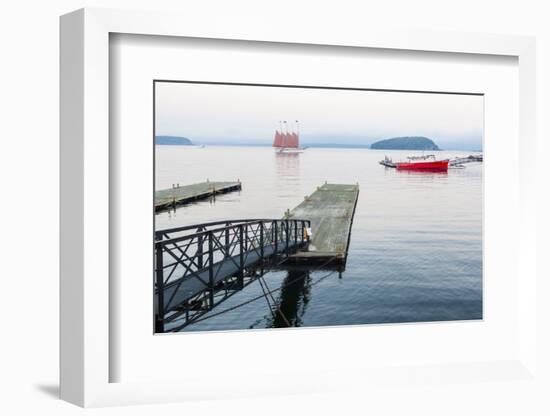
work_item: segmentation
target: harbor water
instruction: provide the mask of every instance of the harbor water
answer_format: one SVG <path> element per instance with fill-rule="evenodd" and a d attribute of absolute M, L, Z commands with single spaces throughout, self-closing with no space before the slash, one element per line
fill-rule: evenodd
<path fill-rule="evenodd" d="M 217 196 L 215 201 L 206 200 L 182 206 L 171 212 L 159 212 L 155 217 L 156 230 L 217 220 L 255 218 L 281 218 L 287 209 L 292 209 L 323 183 L 359 183 L 360 190 L 352 230 L 346 269 L 342 274 L 313 269 L 309 272 L 272 271 L 263 276 L 270 290 L 278 289 L 285 282 L 284 289 L 273 293 L 273 299 L 285 317 L 274 316 L 265 298 L 228 310 L 262 294 L 261 284 L 256 281 L 205 315 L 205 320 L 186 327 L 184 331 L 223 330 L 293 326 L 324 326 L 482 319 L 482 230 L 483 208 L 483 164 L 475 163 L 443 173 L 398 171 L 377 164 L 386 155 L 396 161 L 421 152 L 360 149 L 310 148 L 299 154 L 278 154 L 270 147 L 174 146 L 156 146 L 156 189 L 170 188 L 174 184 L 186 185 L 206 181 L 242 181 L 242 191 Z M 438 158 L 469 156 L 468 152 L 443 152 L 435 152 Z M 224 310 L 228 311 L 216 316 L 208 317 Z"/>

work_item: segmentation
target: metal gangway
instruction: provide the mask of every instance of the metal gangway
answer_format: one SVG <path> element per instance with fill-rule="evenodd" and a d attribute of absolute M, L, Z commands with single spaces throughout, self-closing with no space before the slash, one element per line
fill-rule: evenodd
<path fill-rule="evenodd" d="M 264 267 L 276 265 L 288 258 L 299 250 L 307 248 L 309 241 L 307 229 L 310 228 L 310 221 L 301 219 L 247 219 L 243 220 L 219 221 L 155 231 L 155 332 L 177 331 L 192 323 L 264 274 Z"/>

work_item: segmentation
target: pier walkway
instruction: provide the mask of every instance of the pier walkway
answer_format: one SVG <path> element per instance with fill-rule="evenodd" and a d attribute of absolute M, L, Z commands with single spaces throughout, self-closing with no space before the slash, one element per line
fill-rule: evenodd
<path fill-rule="evenodd" d="M 263 267 L 281 262 L 295 252 L 306 247 L 309 241 L 306 230 L 310 225 L 309 221 L 298 219 L 252 219 L 220 221 L 157 231 L 155 235 L 155 288 L 156 332 L 166 332 L 166 330 L 178 330 L 193 322 L 222 302 L 251 283 L 264 273 Z M 178 321 L 175 327 L 170 323 Z"/>
<path fill-rule="evenodd" d="M 307 251 L 300 251 L 289 257 L 295 263 L 319 264 L 329 262 L 333 265 L 338 264 L 345 265 L 350 240 L 352 224 L 359 193 L 359 186 L 355 184 L 324 184 L 308 197 L 299 205 L 287 214 L 288 219 L 303 218 L 310 221 L 312 234 Z"/>
<path fill-rule="evenodd" d="M 182 186 L 174 186 L 168 189 L 159 190 L 155 192 L 155 211 L 160 211 L 199 200 L 212 197 L 216 195 L 234 191 L 241 190 L 242 186 L 240 181 L 234 182 L 224 181 L 226 182 L 217 182 L 207 181 L 205 182 Z"/>

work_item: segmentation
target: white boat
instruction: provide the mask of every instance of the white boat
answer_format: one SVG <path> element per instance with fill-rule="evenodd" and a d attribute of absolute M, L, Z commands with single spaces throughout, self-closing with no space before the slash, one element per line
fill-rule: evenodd
<path fill-rule="evenodd" d="M 303 153 L 305 149 L 301 148 L 281 148 L 276 150 L 276 153 L 293 154 L 299 153 Z"/>

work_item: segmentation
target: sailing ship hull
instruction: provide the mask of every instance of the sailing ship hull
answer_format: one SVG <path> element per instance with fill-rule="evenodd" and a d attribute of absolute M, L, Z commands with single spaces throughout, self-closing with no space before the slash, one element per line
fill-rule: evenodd
<path fill-rule="evenodd" d="M 276 148 L 276 153 L 292 154 L 299 153 L 303 153 L 304 149 L 302 148 Z"/>
<path fill-rule="evenodd" d="M 440 172 L 447 171 L 449 162 L 448 160 L 442 160 L 440 161 L 431 161 L 415 162 L 411 162 L 395 163 L 397 170 L 412 170 L 419 171 Z"/>

